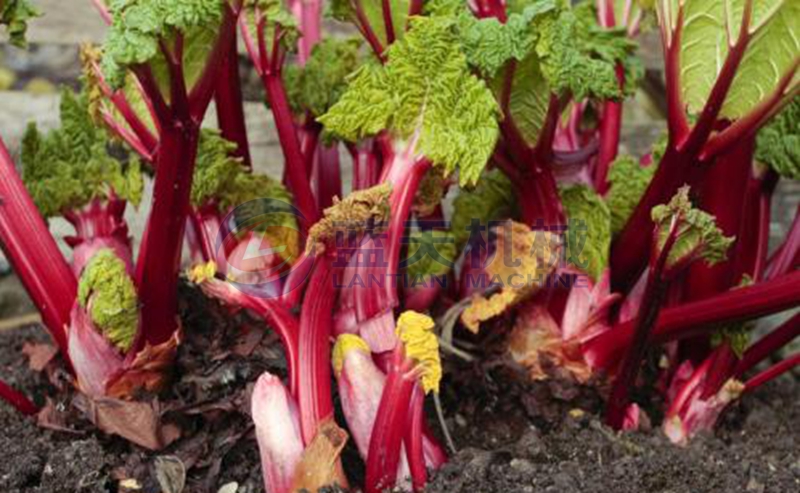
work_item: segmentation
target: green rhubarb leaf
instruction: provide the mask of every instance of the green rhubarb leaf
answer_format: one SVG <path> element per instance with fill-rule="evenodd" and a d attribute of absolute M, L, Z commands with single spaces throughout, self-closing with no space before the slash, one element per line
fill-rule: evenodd
<path fill-rule="evenodd" d="M 227 195 L 239 175 L 247 171 L 240 158 L 235 158 L 232 154 L 236 148 L 236 144 L 221 137 L 218 131 L 207 129 L 202 129 L 199 140 L 197 157 L 191 192 L 191 202 L 194 207 L 199 207 L 211 201 L 220 201 L 221 197 Z"/>
<path fill-rule="evenodd" d="M 328 11 L 332 17 L 343 22 L 349 22 L 357 26 L 361 25 L 356 14 L 356 1 L 360 5 L 367 23 L 377 38 L 385 48 L 388 45 L 386 23 L 384 19 L 383 0 L 332 0 Z M 410 0 L 389 0 L 393 31 L 396 39 L 403 38 L 407 24 Z"/>
<path fill-rule="evenodd" d="M 738 68 L 720 113 L 721 118 L 738 119 L 747 114 L 758 104 L 775 91 L 781 79 L 795 71 L 800 51 L 800 2 L 793 0 L 760 0 L 751 2 L 747 0 L 660 0 L 658 11 L 662 30 L 668 33 L 668 43 L 675 39 L 672 31 L 677 28 L 678 13 L 682 10 L 683 22 L 680 37 L 680 81 L 683 98 L 691 114 L 698 114 L 704 106 L 733 45 L 739 37 L 745 4 L 750 3 L 753 8 L 746 35 L 750 38 L 745 54 Z M 800 81 L 795 75 L 787 92 L 791 92 Z"/>
<path fill-rule="evenodd" d="M 531 27 L 531 21 L 535 17 L 553 10 L 557 7 L 555 0 L 541 0 L 526 6 L 519 12 L 511 12 L 504 23 L 493 17 L 478 19 L 470 10 L 467 3 L 456 0 L 436 0 L 426 5 L 426 9 L 432 16 L 450 17 L 455 19 L 462 46 L 470 65 L 477 68 L 484 76 L 493 77 L 510 59 L 521 61 L 527 56 L 536 38 L 535 32 Z"/>
<path fill-rule="evenodd" d="M 23 180 L 39 210 L 46 217 L 58 216 L 67 211 L 81 208 L 96 198 L 106 199 L 112 191 L 117 196 L 136 205 L 142 200 L 143 180 L 139 163 L 135 158 L 124 164 L 110 155 L 107 150 L 107 137 L 103 130 L 95 126 L 89 114 L 86 95 L 75 95 L 69 90 L 63 90 L 60 108 L 62 127 L 45 135 L 39 132 L 35 124 L 30 124 L 23 138 L 22 148 Z"/>
<path fill-rule="evenodd" d="M 521 135 L 530 146 L 535 145 L 547 116 L 551 94 L 550 88 L 542 73 L 539 58 L 532 54 L 516 64 L 516 66 L 510 88 L 508 111 Z M 506 90 L 503 77 L 497 77 L 492 86 L 498 99 L 502 99 L 502 91 Z"/>
<path fill-rule="evenodd" d="M 559 93 L 570 92 L 577 100 L 589 97 L 599 99 L 619 99 L 633 91 L 643 70 L 633 54 L 637 45 L 627 37 L 624 29 L 603 29 L 596 23 L 596 14 L 591 4 L 585 2 L 574 8 L 562 3 L 561 8 L 533 18 L 533 25 L 538 37 L 534 49 L 541 62 L 542 72 L 554 91 Z M 622 63 L 625 69 L 626 83 L 624 89 L 619 87 L 615 68 L 617 63 Z"/>
<path fill-rule="evenodd" d="M 452 268 L 458 254 L 455 243 L 455 239 L 451 232 L 435 229 L 412 232 L 408 237 L 407 257 L 401 263 L 406 269 L 407 276 L 410 281 L 422 279 L 426 284 L 432 282 L 431 276 L 440 277 L 447 274 Z"/>
<path fill-rule="evenodd" d="M 367 63 L 354 74 L 346 91 L 330 111 L 318 119 L 330 133 L 352 142 L 387 129 L 396 141 L 405 141 L 417 155 L 425 156 L 435 165 L 442 167 L 448 175 L 459 169 L 461 184 L 470 184 L 476 181 L 493 151 L 498 135 L 498 107 L 491 92 L 482 81 L 472 74 L 449 19 L 417 17 L 411 19 L 411 28 L 403 39 L 393 44 L 387 51 L 387 64 Z"/>
<path fill-rule="evenodd" d="M 138 300 L 135 286 L 127 271 L 125 262 L 109 249 L 101 249 L 93 256 L 82 272 L 79 280 L 77 300 L 81 307 L 87 310 L 90 317 L 96 328 L 115 346 L 122 352 L 127 352 L 133 344 L 138 329 L 139 319 Z"/>
<path fill-rule="evenodd" d="M 595 281 L 599 279 L 607 265 L 610 251 L 611 235 L 610 222 L 611 214 L 606 204 L 596 192 L 583 184 L 560 189 L 560 195 L 568 217 L 568 228 L 566 232 L 566 247 L 567 261 L 572 265 L 591 276 Z"/>
<path fill-rule="evenodd" d="M 676 194 L 668 204 L 660 205 L 653 208 L 651 212 L 652 219 L 657 226 L 657 246 L 659 252 L 663 249 L 673 226 L 677 228 L 675 233 L 677 236 L 673 246 L 669 252 L 667 260 L 667 267 L 685 266 L 696 260 L 703 259 L 709 266 L 725 260 L 729 248 L 735 237 L 726 237 L 716 224 L 714 216 L 693 207 L 689 195 L 689 186 L 683 186 Z"/>
<path fill-rule="evenodd" d="M 11 44 L 23 48 L 27 46 L 27 42 L 25 36 L 27 29 L 27 22 L 32 19 L 40 15 L 39 11 L 27 0 L 0 0 L 0 25 L 5 26 Z"/>
<path fill-rule="evenodd" d="M 292 204 L 292 196 L 280 183 L 265 175 L 255 174 L 243 165 L 241 159 L 231 156 L 237 145 L 221 137 L 217 130 L 203 129 L 200 137 L 196 167 L 191 194 L 192 206 L 199 207 L 214 200 L 219 205 L 222 211 L 262 197 L 272 198 Z"/>
<path fill-rule="evenodd" d="M 500 170 L 495 169 L 483 173 L 476 186 L 472 190 L 462 189 L 454 201 L 453 207 L 454 211 L 451 220 L 451 231 L 456 241 L 456 250 L 461 251 L 468 241 L 472 230 L 472 222 L 474 218 L 486 231 L 490 221 L 502 220 L 516 217 L 516 203 L 510 179 Z"/>
<path fill-rule="evenodd" d="M 118 88 L 124 84 L 126 68 L 149 63 L 166 99 L 169 95 L 166 62 L 158 44 L 163 41 L 169 47 L 179 33 L 184 37 L 182 62 L 186 86 L 191 89 L 200 76 L 213 47 L 226 6 L 225 0 L 117 0 L 108 3 L 113 19 L 104 47 L 102 65 L 106 78 L 113 87 Z"/>
<path fill-rule="evenodd" d="M 795 97 L 789 105 L 785 108 L 765 127 L 760 130 L 757 137 L 756 159 L 768 165 L 783 177 L 800 181 L 800 97 Z"/>
<path fill-rule="evenodd" d="M 300 113 L 307 110 L 316 116 L 325 114 L 339 99 L 347 87 L 346 79 L 358 66 L 360 62 L 359 50 L 362 42 L 357 39 L 325 39 L 313 47 L 309 58 L 303 68 L 293 64 L 284 68 L 284 79 L 289 99 L 295 112 Z"/>
<path fill-rule="evenodd" d="M 614 235 L 620 233 L 643 195 L 655 172 L 657 165 L 642 167 L 636 159 L 628 155 L 621 155 L 613 162 L 609 171 L 608 180 L 610 184 L 610 188 L 605 198 L 611 215 L 611 231 Z"/>
<path fill-rule="evenodd" d="M 301 35 L 296 17 L 286 8 L 281 0 L 245 0 L 241 14 L 244 18 L 253 39 L 257 39 L 257 30 L 255 20 L 258 14 L 264 19 L 263 30 L 265 40 L 273 40 L 277 29 L 280 29 L 280 44 L 287 51 L 292 52 L 296 50 L 298 40 Z"/>

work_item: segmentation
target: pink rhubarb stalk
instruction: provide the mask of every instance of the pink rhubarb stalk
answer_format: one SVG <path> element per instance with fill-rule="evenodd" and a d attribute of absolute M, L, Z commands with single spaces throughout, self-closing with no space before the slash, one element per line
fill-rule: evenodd
<path fill-rule="evenodd" d="M 295 471 L 304 451 L 304 446 L 301 434 L 297 407 L 292 397 L 278 378 L 268 373 L 264 373 L 259 378 L 254 388 L 251 401 L 251 414 L 254 422 L 261 460 L 265 488 L 268 493 L 291 493 Z"/>

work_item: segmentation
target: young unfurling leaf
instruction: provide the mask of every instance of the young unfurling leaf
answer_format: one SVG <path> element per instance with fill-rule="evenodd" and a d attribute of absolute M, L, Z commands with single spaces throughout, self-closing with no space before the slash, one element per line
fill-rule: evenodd
<path fill-rule="evenodd" d="M 384 228 L 389 218 L 389 197 L 392 189 L 387 183 L 367 189 L 353 192 L 341 200 L 334 198 L 334 205 L 324 211 L 324 217 L 312 227 L 309 233 L 310 241 L 306 244 L 310 249 L 317 242 L 324 243 L 332 241 L 337 232 L 361 231 L 371 228 Z"/>
<path fill-rule="evenodd" d="M 666 267 L 671 270 L 700 259 L 711 265 L 725 260 L 727 251 L 735 238 L 726 237 L 717 226 L 714 217 L 692 206 L 689 196 L 689 187 L 682 187 L 668 204 L 655 207 L 652 211 L 652 218 L 657 227 L 657 248 L 660 253 L 669 236 L 673 235 L 677 238 L 669 252 Z"/>
<path fill-rule="evenodd" d="M 81 307 L 86 310 L 94 326 L 116 347 L 124 354 L 132 345 L 138 330 L 139 318 L 138 299 L 135 286 L 126 269 L 126 264 L 111 250 L 107 249 L 98 251 L 85 267 L 80 279 L 77 300 Z"/>
<path fill-rule="evenodd" d="M 328 132 L 352 142 L 388 129 L 394 140 L 412 145 L 413 154 L 424 156 L 450 174 L 459 168 L 461 184 L 475 183 L 493 150 L 498 136 L 498 106 L 486 85 L 471 73 L 449 19 L 417 17 L 411 20 L 411 28 L 403 39 L 393 44 L 387 51 L 389 61 L 383 66 L 373 63 L 365 65 L 355 73 L 347 90 L 329 112 L 319 118 Z"/>

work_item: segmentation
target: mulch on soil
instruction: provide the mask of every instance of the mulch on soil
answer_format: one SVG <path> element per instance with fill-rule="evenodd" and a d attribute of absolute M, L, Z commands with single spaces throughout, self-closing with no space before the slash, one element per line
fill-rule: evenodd
<path fill-rule="evenodd" d="M 446 417 L 459 451 L 434 477 L 427 491 L 440 493 L 547 492 L 800 492 L 800 384 L 791 374 L 745 398 L 742 403 L 728 410 L 714 436 L 700 436 L 684 449 L 671 445 L 658 429 L 618 435 L 603 426 L 597 414 L 601 400 L 585 390 L 551 383 L 529 384 L 507 365 L 466 364 L 453 360 L 441 394 Z M 8 382 L 24 391 L 42 405 L 49 397 L 56 411 L 63 413 L 71 431 L 56 431 L 39 428 L 34 420 L 22 418 L 6 404 L 0 402 L 0 492 L 72 493 L 77 492 L 263 492 L 258 452 L 247 411 L 250 386 L 263 370 L 279 374 L 285 369 L 276 336 L 245 315 L 232 316 L 205 301 L 196 290 L 183 288 L 183 326 L 194 335 L 186 339 L 179 352 L 175 382 L 162 401 L 169 417 L 183 428 L 181 438 L 159 453 L 147 451 L 118 438 L 100 435 L 79 418 L 68 396 L 56 392 L 46 377 L 32 371 L 21 349 L 26 342 L 47 342 L 47 336 L 39 326 L 0 333 L 0 374 Z M 352 446 L 345 451 L 344 463 L 353 478 L 364 474 Z M 430 426 L 439 429 L 433 417 Z"/>

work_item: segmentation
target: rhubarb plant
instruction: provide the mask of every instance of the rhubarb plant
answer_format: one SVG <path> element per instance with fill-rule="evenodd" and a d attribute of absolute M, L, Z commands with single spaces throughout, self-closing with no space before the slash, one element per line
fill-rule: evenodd
<path fill-rule="evenodd" d="M 332 19 L 353 25 L 356 38 L 323 34 L 321 0 L 133 0 L 94 2 L 109 31 L 104 45 L 82 47 L 83 92 L 62 92 L 61 128 L 43 134 L 32 125 L 22 141 L 21 177 L 4 145 L 0 145 L 0 235 L 5 253 L 33 300 L 84 398 L 137 405 L 164 390 L 179 342 L 195 335 L 177 319 L 179 273 L 232 313 L 248 311 L 276 332 L 286 360 L 285 380 L 266 372 L 255 383 L 250 406 L 267 490 L 276 493 L 358 483 L 369 493 L 392 488 L 419 491 L 447 457 L 428 427 L 424 400 L 440 390 L 445 353 L 475 359 L 453 342 L 468 337 L 475 352 L 496 343 L 534 380 L 556 379 L 594 386 L 606 397 L 606 422 L 615 429 L 635 429 L 645 414 L 665 415 L 661 428 L 680 445 L 708 429 L 735 400 L 800 363 L 796 353 L 772 363 L 799 334 L 796 313 L 758 338 L 751 335 L 763 319 L 799 306 L 800 215 L 778 247 L 769 250 L 772 195 L 781 180 L 798 180 L 798 3 L 787 0 L 660 0 L 649 2 L 538 0 L 331 1 L 327 8 Z M 667 135 L 642 156 L 621 154 L 623 106 L 637 90 L 643 69 L 636 56 L 638 34 L 649 25 L 660 32 L 664 56 Z M 283 158 L 283 176 L 262 175 L 250 145 L 255 129 L 245 121 L 238 47 L 240 39 L 264 92 Z M 0 1 L 0 20 L 14 43 L 24 45 L 25 23 L 35 12 L 25 1 Z M 125 222 L 126 208 L 148 200 L 142 189 L 152 179 L 151 212 L 142 238 L 133 238 Z M 72 223 L 71 255 L 63 255 L 45 220 L 59 216 Z M 350 436 L 366 466 L 364 477 L 349 477 L 339 456 Z M 36 405 L 0 380 L 0 395 L 25 414 L 36 414 Z M 160 437 L 126 436 L 151 449 L 167 445 Z M 205 116 L 213 99 L 217 125 Z M 352 183 L 342 182 L 352 162 Z M 652 403 L 639 396 L 661 393 Z M 338 403 L 345 422 L 336 423 Z"/>

